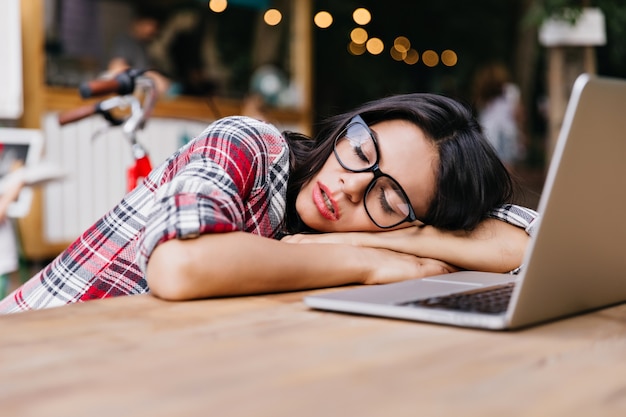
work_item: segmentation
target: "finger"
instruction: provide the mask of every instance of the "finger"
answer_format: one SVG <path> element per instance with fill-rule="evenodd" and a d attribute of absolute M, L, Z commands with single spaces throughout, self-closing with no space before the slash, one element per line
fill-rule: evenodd
<path fill-rule="evenodd" d="M 425 276 L 439 275 L 443 274 L 447 274 L 454 271 L 453 267 L 447 263 L 432 259 L 426 258 L 420 258 L 420 266 Z"/>
<path fill-rule="evenodd" d="M 297 235 L 288 235 L 281 238 L 282 243 L 283 242 L 290 243 L 296 243 L 298 242 L 298 238 Z"/>

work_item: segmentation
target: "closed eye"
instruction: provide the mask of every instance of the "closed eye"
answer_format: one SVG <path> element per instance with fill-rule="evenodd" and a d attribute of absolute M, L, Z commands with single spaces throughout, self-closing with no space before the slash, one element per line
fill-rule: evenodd
<path fill-rule="evenodd" d="M 379 190 L 379 196 L 378 198 L 381 206 L 384 212 L 388 214 L 394 214 L 394 211 L 392 207 L 389 203 L 386 197 L 386 192 L 384 187 L 380 185 Z"/>
<path fill-rule="evenodd" d="M 353 146 L 353 148 L 352 148 L 354 153 L 358 158 L 364 162 L 368 163 L 370 162 L 368 158 L 363 151 L 362 147 L 360 146 Z"/>
<path fill-rule="evenodd" d="M 401 189 L 397 188 L 392 184 L 383 182 L 384 178 L 375 186 L 378 191 L 377 198 L 382 209 L 385 214 L 401 217 L 407 217 L 410 212 L 410 204 L 404 195 Z"/>

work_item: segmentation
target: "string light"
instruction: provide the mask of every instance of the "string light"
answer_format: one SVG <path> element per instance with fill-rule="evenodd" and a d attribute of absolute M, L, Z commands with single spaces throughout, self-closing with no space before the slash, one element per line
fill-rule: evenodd
<path fill-rule="evenodd" d="M 348 50 L 350 54 L 358 56 L 363 54 L 366 52 L 366 48 L 365 44 L 357 44 L 353 42 L 350 42 L 348 46 Z"/>
<path fill-rule="evenodd" d="M 456 65 L 458 61 L 458 57 L 457 55 L 454 51 L 450 50 L 444 50 L 441 55 L 441 60 L 444 65 L 449 67 L 454 66 Z"/>
<path fill-rule="evenodd" d="M 368 32 L 360 26 L 350 31 L 350 42 L 347 49 L 351 55 L 363 55 L 366 51 L 373 55 L 378 55 L 384 51 L 384 42 L 379 38 L 374 37 L 370 38 Z M 394 39 L 393 45 L 389 51 L 392 59 L 403 62 L 409 65 L 413 65 L 420 61 L 420 55 L 417 50 L 411 48 L 411 41 L 406 36 L 399 36 Z M 441 63 L 446 66 L 451 67 L 458 64 L 458 55 L 454 50 L 446 49 L 440 55 L 432 50 L 427 50 L 422 53 L 421 58 L 423 64 L 429 67 L 434 67 Z M 334 20 L 332 15 L 327 11 L 320 11 L 315 14 L 313 21 L 315 25 L 321 29 L 325 29 L 331 26 Z M 361 26 L 366 25 L 371 22 L 372 16 L 369 10 L 362 8 L 356 8 L 352 15 L 354 22 Z M 271 26 L 278 25 L 282 20 L 282 13 L 276 9 L 268 9 L 264 14 L 264 22 Z M 218 13 L 225 11 L 228 5 L 228 0 L 208 0 L 208 6 L 211 11 Z"/>
<path fill-rule="evenodd" d="M 368 34 L 366 30 L 362 28 L 359 27 L 352 30 L 350 36 L 351 40 L 355 43 L 361 45 L 365 44 L 368 38 Z"/>
<path fill-rule="evenodd" d="M 371 20 L 371 14 L 367 9 L 363 8 L 358 8 L 354 10 L 353 15 L 353 19 L 356 23 L 360 25 L 364 25 L 368 24 Z"/>
<path fill-rule="evenodd" d="M 210 10 L 216 13 L 220 13 L 224 11 L 227 7 L 227 0 L 211 0 L 208 2 L 208 6 Z"/>
<path fill-rule="evenodd" d="M 265 12 L 264 17 L 264 19 L 265 23 L 271 26 L 275 26 L 275 25 L 279 24 L 282 19 L 282 15 L 281 12 L 276 9 L 269 9 Z"/>
<path fill-rule="evenodd" d="M 394 41 L 394 48 L 397 50 L 401 53 L 405 53 L 410 49 L 411 45 L 409 39 L 403 36 L 398 36 Z"/>
<path fill-rule="evenodd" d="M 333 18 L 331 14 L 329 12 L 325 11 L 319 11 L 314 17 L 314 23 L 320 28 L 324 29 L 330 27 L 333 22 Z"/>
<path fill-rule="evenodd" d="M 419 53 L 414 49 L 409 49 L 406 54 L 406 55 L 403 60 L 406 64 L 411 65 L 412 65 L 416 64 L 419 60 Z"/>
<path fill-rule="evenodd" d="M 403 61 L 407 54 L 405 51 L 400 51 L 394 46 L 390 48 L 390 54 L 393 59 L 397 61 Z"/>
<path fill-rule="evenodd" d="M 435 51 L 431 50 L 427 50 L 422 53 L 422 60 L 425 65 L 429 67 L 434 67 L 438 65 L 439 61 L 439 56 Z"/>
<path fill-rule="evenodd" d="M 377 55 L 381 53 L 384 49 L 384 44 L 381 39 L 377 38 L 370 38 L 366 43 L 366 48 L 369 53 L 373 55 Z"/>

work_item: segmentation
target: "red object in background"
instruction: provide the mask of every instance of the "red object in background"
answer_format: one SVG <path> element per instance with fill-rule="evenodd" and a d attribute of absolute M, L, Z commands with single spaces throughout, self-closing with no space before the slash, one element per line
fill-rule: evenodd
<path fill-rule="evenodd" d="M 127 192 L 132 191 L 137 185 L 139 181 L 140 181 L 148 175 L 152 169 L 151 162 L 147 156 L 143 156 L 135 160 L 135 163 L 127 168 Z"/>

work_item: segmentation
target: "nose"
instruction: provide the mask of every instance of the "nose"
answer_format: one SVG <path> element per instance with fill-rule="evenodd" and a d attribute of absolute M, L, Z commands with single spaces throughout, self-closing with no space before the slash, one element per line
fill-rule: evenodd
<path fill-rule="evenodd" d="M 353 172 L 346 172 L 341 178 L 342 186 L 342 190 L 349 200 L 354 203 L 359 203 L 363 200 L 366 190 L 374 176 L 372 172 L 361 172 L 357 173 Z"/>

